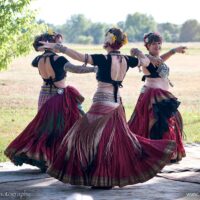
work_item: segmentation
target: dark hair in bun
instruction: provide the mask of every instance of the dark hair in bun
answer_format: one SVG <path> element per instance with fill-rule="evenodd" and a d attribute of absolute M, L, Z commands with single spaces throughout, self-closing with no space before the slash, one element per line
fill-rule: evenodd
<path fill-rule="evenodd" d="M 60 34 L 58 34 L 54 32 L 53 34 L 45 33 L 35 37 L 35 39 L 33 43 L 33 46 L 36 51 L 38 51 L 38 47 L 42 46 L 42 43 L 41 45 L 40 41 L 49 42 L 53 43 L 56 42 L 56 38 L 57 40 L 60 36 L 62 39 L 62 35 Z"/>

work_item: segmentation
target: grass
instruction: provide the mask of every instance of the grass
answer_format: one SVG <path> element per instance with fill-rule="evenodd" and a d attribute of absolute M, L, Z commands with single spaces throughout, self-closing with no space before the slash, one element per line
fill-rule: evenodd
<path fill-rule="evenodd" d="M 3 152 L 7 145 L 21 132 L 22 132 L 35 115 L 37 111 L 37 101 L 40 88 L 42 81 L 38 73 L 37 69 L 30 66 L 31 61 L 37 54 L 32 52 L 30 55 L 16 59 L 10 66 L 9 70 L 0 73 L 0 162 L 6 160 Z M 186 44 L 189 48 L 185 55 L 178 54 L 167 61 L 171 71 L 170 80 L 174 83 L 175 87 L 171 88 L 171 92 L 178 97 L 181 102 L 180 111 L 183 117 L 184 122 L 185 142 L 200 142 L 200 67 L 198 67 L 200 56 L 200 43 L 190 44 Z M 129 119 L 133 110 L 143 83 L 141 81 L 142 74 L 138 73 L 138 69 L 130 69 L 123 83 L 124 87 L 120 90 L 126 110 L 127 119 Z M 87 111 L 92 101 L 92 97 L 96 88 L 95 74 L 82 74 L 80 75 L 68 73 L 66 80 L 68 84 L 77 88 L 85 98 L 85 101 L 83 105 L 84 110 Z M 82 52 L 93 53 L 105 53 L 100 46 L 95 46 L 73 45 L 74 48 Z M 129 44 L 127 47 L 122 49 L 123 54 L 129 54 L 130 47 L 138 47 L 145 50 L 141 44 Z M 164 44 L 163 52 L 164 52 L 180 44 Z M 74 63 L 79 63 L 75 61 L 71 61 Z"/>
<path fill-rule="evenodd" d="M 195 142 L 199 143 L 200 141 L 200 113 L 198 112 L 184 112 L 183 114 L 184 128 L 184 132 L 186 136 L 185 139 L 185 141 L 190 143 L 191 142 Z"/>
<path fill-rule="evenodd" d="M 28 123 L 32 120 L 36 113 L 36 109 L 34 108 L 30 108 L 26 107 L 28 108 L 0 108 L 0 117 L 1 115 L 0 122 L 0 128 L 1 126 L 0 132 L 1 130 L 0 137 L 0 162 L 6 161 L 6 159 L 3 152 L 9 143 L 26 127 Z"/>

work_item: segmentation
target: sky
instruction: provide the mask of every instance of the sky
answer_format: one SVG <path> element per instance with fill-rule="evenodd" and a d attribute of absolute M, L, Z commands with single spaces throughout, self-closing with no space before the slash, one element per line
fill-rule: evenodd
<path fill-rule="evenodd" d="M 69 19 L 71 15 L 78 14 L 84 14 L 86 18 L 90 19 L 93 22 L 102 22 L 115 24 L 120 21 L 125 21 L 127 14 L 133 14 L 137 12 L 149 15 L 152 15 L 156 22 L 161 23 L 168 22 L 178 24 L 184 23 L 187 19 L 197 19 L 200 23 L 200 11 L 199 0 L 166 0 L 168 1 L 160 0 L 97 0 L 34 0 L 32 3 L 31 7 L 38 10 L 38 15 L 37 19 L 42 19 L 49 23 L 57 25 L 63 24 Z"/>

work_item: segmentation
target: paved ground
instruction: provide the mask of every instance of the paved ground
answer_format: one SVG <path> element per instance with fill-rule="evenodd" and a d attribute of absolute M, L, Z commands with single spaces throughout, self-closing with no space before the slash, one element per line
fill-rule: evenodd
<path fill-rule="evenodd" d="M 43 174 L 36 168 L 26 165 L 22 167 L 16 167 L 9 163 L 0 163 L 0 200 L 11 200 L 15 199 L 20 200 L 200 200 L 200 144 L 191 144 L 186 146 L 187 157 L 178 164 L 169 165 L 164 168 L 162 172 L 152 179 L 145 183 L 131 186 L 127 186 L 123 188 L 119 188 L 117 187 L 111 190 L 93 190 L 88 187 L 83 187 L 71 186 L 60 182 L 53 178 L 50 178 L 47 174 Z"/>

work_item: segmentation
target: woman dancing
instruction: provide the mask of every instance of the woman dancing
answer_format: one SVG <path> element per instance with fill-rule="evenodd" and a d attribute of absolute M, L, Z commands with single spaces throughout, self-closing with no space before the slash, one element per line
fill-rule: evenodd
<path fill-rule="evenodd" d="M 104 47 L 107 52 L 106 55 L 100 54 L 86 55 L 82 54 L 62 45 L 50 43 L 41 42 L 46 47 L 58 50 L 74 59 L 84 62 L 86 58 L 91 65 L 98 66 L 97 76 L 96 77 L 98 82 L 97 89 L 93 98 L 93 103 L 85 116 L 77 121 L 64 138 L 61 145 L 58 150 L 59 156 L 55 157 L 52 163 L 46 172 L 64 183 L 69 183 L 73 185 L 79 185 L 92 186 L 92 188 L 110 189 L 115 186 L 122 186 L 144 182 L 155 176 L 168 162 L 176 144 L 172 141 L 164 140 L 161 141 L 151 140 L 137 136 L 131 132 L 126 121 L 124 110 L 120 98 L 119 87 L 122 87 L 122 82 L 129 67 L 144 66 L 148 66 L 150 60 L 140 51 L 134 48 L 134 54 L 137 58 L 121 54 L 119 50 L 127 41 L 127 36 L 120 29 L 112 28 L 106 33 Z"/>
<path fill-rule="evenodd" d="M 165 54 L 161 56 L 162 59 L 159 63 L 159 56 L 161 48 L 162 42 L 162 37 L 157 33 L 150 33 L 145 35 L 144 40 L 145 46 L 149 52 L 149 56 L 153 59 L 158 60 L 158 66 L 154 66 L 151 62 L 147 68 L 142 67 L 144 75 L 142 80 L 146 82 L 142 89 L 139 97 L 134 111 L 128 123 L 131 130 L 135 133 L 146 138 L 155 139 L 167 139 L 176 141 L 177 146 L 171 158 L 171 162 L 175 162 L 181 160 L 185 155 L 185 151 L 183 145 L 182 136 L 183 131 L 182 118 L 178 110 L 180 103 L 174 95 L 168 91 L 170 84 L 172 87 L 172 84 L 168 78 L 169 74 L 169 68 L 162 60 L 166 60 L 177 52 L 181 53 L 185 52 L 186 47 L 179 47 L 171 50 Z"/>
<path fill-rule="evenodd" d="M 38 104 L 38 113 L 21 134 L 9 145 L 5 151 L 5 155 L 16 165 L 22 165 L 24 162 L 38 167 L 44 172 L 46 168 L 51 161 L 64 136 L 72 126 L 82 115 L 83 111 L 79 110 L 78 106 L 82 103 L 84 99 L 78 91 L 73 87 L 66 85 L 65 79 L 67 71 L 75 73 L 84 73 L 95 72 L 95 67 L 76 66 L 70 63 L 65 57 L 56 55 L 56 52 L 47 48 L 39 50 L 45 52 L 41 55 L 36 57 L 32 62 L 33 66 L 38 68 L 40 74 L 44 82 L 41 88 Z M 51 32 L 53 33 L 45 33 L 36 37 L 33 45 L 36 51 L 41 45 L 39 41 L 62 43 L 62 35 Z"/>

